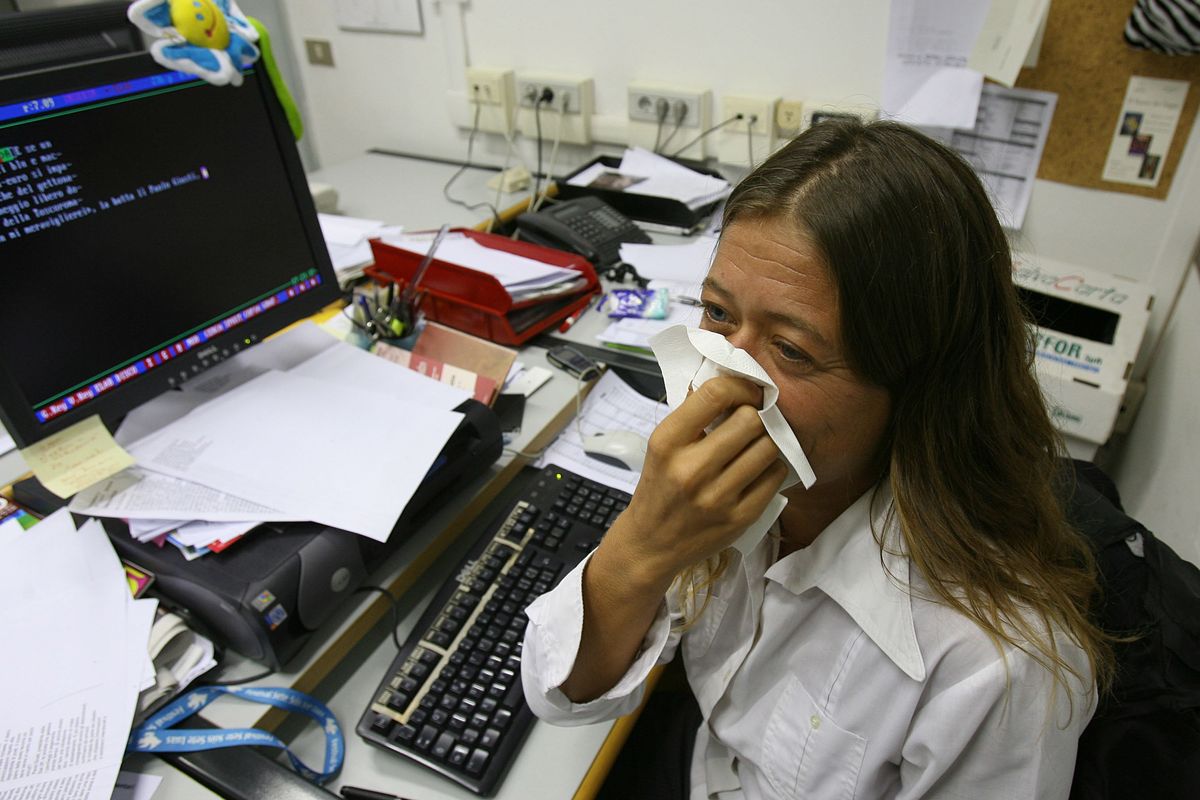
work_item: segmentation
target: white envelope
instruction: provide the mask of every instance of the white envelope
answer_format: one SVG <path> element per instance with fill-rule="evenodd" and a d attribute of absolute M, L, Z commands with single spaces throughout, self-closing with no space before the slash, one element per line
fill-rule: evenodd
<path fill-rule="evenodd" d="M 790 470 L 780 490 L 802 483 L 808 489 L 815 481 L 815 475 L 794 433 L 777 407 L 779 390 L 767 373 L 746 351 L 736 348 L 721 335 L 714 332 L 678 325 L 664 331 L 651 338 L 651 345 L 663 373 L 669 408 L 675 409 L 684 401 L 689 391 L 718 375 L 730 375 L 747 379 L 763 388 L 763 404 L 759 414 L 769 435 L 779 448 Z M 744 554 L 751 552 L 759 543 L 786 505 L 787 500 L 781 492 L 769 504 L 760 518 L 750 525 L 732 546 Z"/>

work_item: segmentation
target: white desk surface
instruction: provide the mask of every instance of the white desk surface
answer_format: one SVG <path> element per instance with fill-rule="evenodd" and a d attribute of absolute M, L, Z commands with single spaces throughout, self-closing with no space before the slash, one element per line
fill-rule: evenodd
<path fill-rule="evenodd" d="M 287 685 L 311 693 L 328 703 L 343 727 L 347 752 L 342 772 L 327 787 L 331 792 L 346 784 L 381 791 L 416 800 L 466 800 L 477 796 L 409 760 L 366 744 L 354 730 L 396 652 L 388 631 L 390 616 L 387 600 L 371 592 L 345 603 L 286 668 L 259 683 L 270 686 Z M 437 227 L 445 222 L 469 227 L 488 215 L 486 208 L 474 213 L 444 200 L 440 189 L 457 167 L 440 163 L 373 153 L 313 173 L 310 178 L 333 185 L 338 190 L 341 213 L 401 224 L 411 231 Z M 462 502 L 440 510 L 381 565 L 366 582 L 401 589 L 399 636 L 407 635 L 439 587 L 471 545 L 470 537 L 456 535 L 488 497 L 501 490 L 519 467 L 507 452 L 484 476 L 462 490 Z M 568 798 L 575 794 L 612 727 L 612 723 L 559 729 L 537 721 L 495 796 L 501 799 Z M 259 706 L 225 698 L 204 710 L 204 717 L 222 727 L 264 726 L 291 741 L 297 754 L 309 764 L 320 764 L 325 740 L 311 726 Z M 553 377 L 527 400 L 521 434 L 512 445 L 518 451 L 544 445 L 569 419 L 575 403 L 576 381 L 555 369 Z M 138 756 L 127 759 L 127 768 L 163 777 L 155 800 L 210 800 L 216 795 L 161 760 Z M 457 180 L 451 193 L 473 202 L 496 196 L 484 186 L 492 171 L 468 168 Z M 550 367 L 542 347 L 523 347 L 518 358 L 530 366 Z M 259 665 L 241 658 L 226 676 L 232 678 L 261 671 Z M 528 196 L 519 194 L 501 196 L 501 211 Z"/>

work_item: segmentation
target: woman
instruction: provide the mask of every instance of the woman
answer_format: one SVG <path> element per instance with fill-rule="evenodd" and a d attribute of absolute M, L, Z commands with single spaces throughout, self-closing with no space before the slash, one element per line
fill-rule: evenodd
<path fill-rule="evenodd" d="M 916 131 L 891 123 L 823 122 L 794 140 L 747 177 L 728 200 L 722 235 L 704 290 L 704 325 L 751 355 L 779 386 L 779 406 L 814 468 L 816 484 L 786 490 L 788 502 L 771 535 L 746 556 L 728 547 L 779 490 L 786 469 L 755 410 L 761 395 L 750 383 L 725 376 L 705 382 L 655 430 L 635 497 L 590 558 L 530 608 L 523 667 L 526 696 L 540 717 L 566 725 L 610 718 L 634 709 L 647 671 L 679 649 L 704 721 L 696 738 L 689 777 L 692 797 L 1018 798 L 1067 797 L 1078 735 L 1089 719 L 1110 658 L 1103 635 L 1087 619 L 1096 576 L 1087 545 L 1068 525 L 1056 496 L 1059 443 L 1032 372 L 1031 335 L 1013 289 L 1008 245 L 980 181 L 958 155 Z"/>

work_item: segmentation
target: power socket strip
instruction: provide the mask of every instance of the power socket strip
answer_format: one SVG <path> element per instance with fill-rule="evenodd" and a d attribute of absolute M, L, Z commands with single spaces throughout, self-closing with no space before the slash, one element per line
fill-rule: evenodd
<path fill-rule="evenodd" d="M 559 137 L 563 143 L 591 144 L 591 118 L 594 111 L 593 79 L 562 76 L 523 74 L 516 77 L 518 104 L 516 111 L 516 127 L 526 137 L 536 137 L 539 119 L 543 141 L 551 142 Z M 549 98 L 538 104 L 538 98 Z"/>

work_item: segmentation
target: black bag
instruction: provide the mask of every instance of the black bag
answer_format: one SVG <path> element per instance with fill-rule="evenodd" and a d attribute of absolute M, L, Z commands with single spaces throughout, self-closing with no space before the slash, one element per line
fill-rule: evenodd
<path fill-rule="evenodd" d="M 1081 735 L 1071 795 L 1072 800 L 1103 798 L 1152 798 L 1156 800 L 1194 800 L 1200 797 L 1200 569 L 1187 562 L 1135 520 L 1124 514 L 1112 483 L 1090 464 L 1075 462 L 1075 487 L 1067 510 L 1074 525 L 1092 541 L 1101 575 L 1103 598 L 1096 611 L 1098 624 L 1109 633 L 1138 638 L 1115 646 L 1117 670 L 1111 692 L 1101 697 L 1094 717 Z"/>

